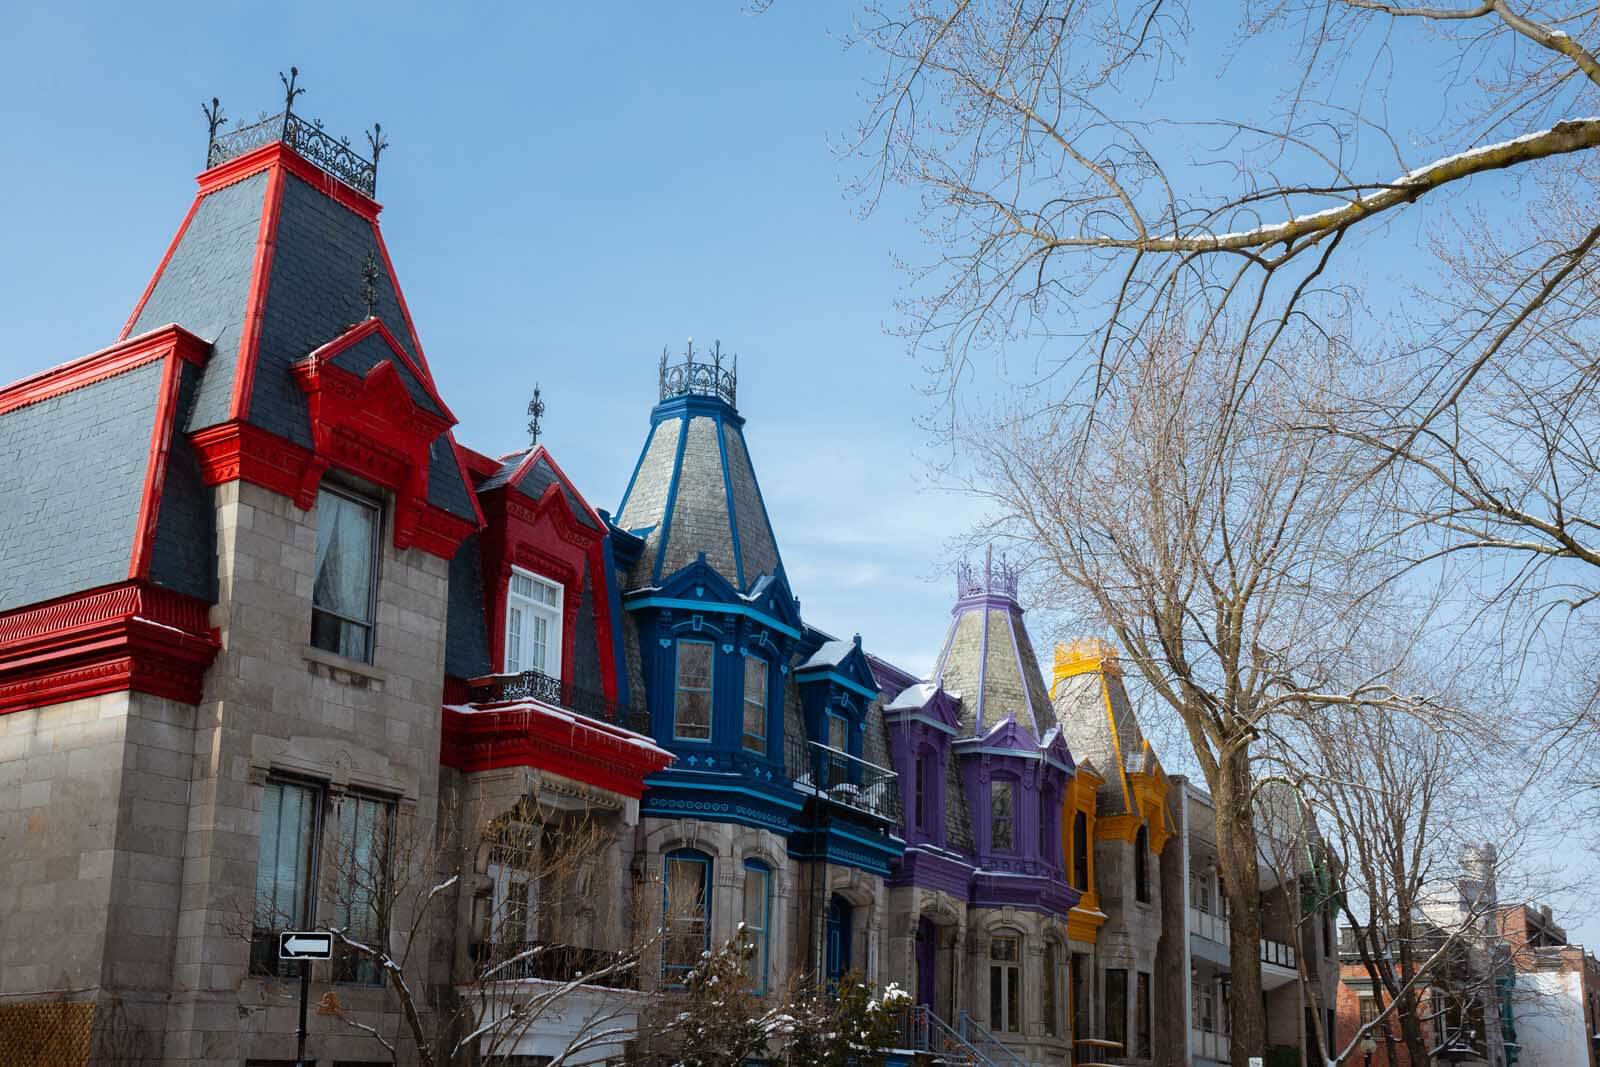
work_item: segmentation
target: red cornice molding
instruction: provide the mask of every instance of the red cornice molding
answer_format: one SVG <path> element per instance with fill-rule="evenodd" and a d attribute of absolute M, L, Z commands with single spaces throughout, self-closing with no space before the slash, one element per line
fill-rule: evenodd
<path fill-rule="evenodd" d="M 642 743 L 650 739 L 574 714 L 549 712 L 534 703 L 501 708 L 464 712 L 448 707 L 443 708 L 440 763 L 467 773 L 516 766 L 549 771 L 598 788 L 638 799 L 643 793 L 645 776 L 663 769 L 673 761 L 671 755 Z"/>
<path fill-rule="evenodd" d="M 241 479 L 289 498 L 303 510 L 313 506 L 321 478 L 330 467 L 339 467 L 395 490 L 399 509 L 394 540 L 397 548 L 415 547 L 446 560 L 452 559 L 464 539 L 481 526 L 427 502 L 424 495 L 413 493 L 402 501 L 404 478 L 399 486 L 379 477 L 385 464 L 390 464 L 388 477 L 393 477 L 398 451 L 381 443 L 373 450 L 362 452 L 358 438 L 344 437 L 336 449 L 314 452 L 245 422 L 229 422 L 195 432 L 189 437 L 196 450 L 204 483 L 210 487 Z M 339 372 L 360 383 L 353 374 Z"/>
<path fill-rule="evenodd" d="M 224 162 L 201 173 L 196 179 L 202 196 L 242 180 L 273 166 L 278 166 L 299 178 L 348 209 L 370 221 L 375 221 L 382 208 L 381 204 L 350 187 L 297 154 L 282 142 L 273 142 Z"/>
<path fill-rule="evenodd" d="M 203 601 L 141 582 L 125 582 L 0 615 L 0 714 L 120 691 L 136 691 L 191 704 L 200 702 L 205 672 L 221 646 L 217 634 L 208 625 L 208 605 Z"/>
<path fill-rule="evenodd" d="M 168 324 L 94 353 L 30 376 L 0 390 L 0 415 L 93 384 L 155 360 L 171 355 L 197 366 L 202 365 L 211 347 L 209 343 L 175 324 Z"/>
<path fill-rule="evenodd" d="M 393 357 L 397 359 L 412 373 L 428 396 L 443 414 L 449 426 L 455 426 L 458 421 L 438 393 L 429 376 L 418 367 L 381 319 L 369 317 L 336 338 L 312 351 L 304 362 L 311 364 L 332 361 L 336 356 L 362 340 L 375 334 L 379 335 L 389 348 Z"/>

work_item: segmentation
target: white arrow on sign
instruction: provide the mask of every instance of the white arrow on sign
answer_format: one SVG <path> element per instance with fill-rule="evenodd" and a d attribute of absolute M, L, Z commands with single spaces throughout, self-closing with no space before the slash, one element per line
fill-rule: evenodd
<path fill-rule="evenodd" d="M 311 932 L 283 932 L 280 941 L 280 959 L 331 959 L 332 936 L 328 934 Z"/>

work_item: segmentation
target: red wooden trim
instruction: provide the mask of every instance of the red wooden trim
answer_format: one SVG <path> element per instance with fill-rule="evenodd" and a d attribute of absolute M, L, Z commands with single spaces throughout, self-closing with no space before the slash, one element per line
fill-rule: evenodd
<path fill-rule="evenodd" d="M 170 354 L 198 366 L 202 365 L 211 345 L 175 324 L 169 324 L 94 353 L 30 376 L 0 390 L 0 415 L 96 383 Z"/>
<path fill-rule="evenodd" d="M 217 635 L 208 625 L 208 605 L 203 601 L 141 582 L 128 582 L 93 590 L 0 615 L 0 714 L 118 691 L 132 690 L 193 704 L 201 699 L 204 675 L 221 645 Z"/>
<path fill-rule="evenodd" d="M 191 204 L 176 233 L 132 312 L 118 335 L 118 341 L 126 340 L 153 291 L 164 272 L 198 210 L 202 198 L 197 195 Z"/>
<path fill-rule="evenodd" d="M 196 177 L 202 195 L 240 181 L 272 166 L 280 166 L 348 209 L 373 222 L 382 209 L 380 204 L 302 158 L 281 142 L 273 142 L 215 166 Z"/>
<path fill-rule="evenodd" d="M 547 461 L 559 479 L 571 492 L 574 498 L 582 504 L 590 518 L 601 531 L 605 530 L 606 524 L 556 461 L 553 455 L 542 445 L 538 445 L 534 451 L 534 455 L 542 455 Z"/>
<path fill-rule="evenodd" d="M 459 443 L 455 442 L 456 450 L 466 470 L 476 477 L 468 482 L 468 486 L 475 486 L 479 481 L 493 476 L 503 464 L 501 461 Z"/>
<path fill-rule="evenodd" d="M 230 418 L 241 419 L 247 417 L 252 397 L 253 381 L 270 282 L 277 226 L 281 211 L 284 182 L 284 169 L 273 166 L 268 175 L 252 270 L 252 277 L 247 299 L 230 406 Z"/>
<path fill-rule="evenodd" d="M 306 357 L 307 361 L 327 362 L 360 341 L 375 333 L 379 334 L 394 355 L 417 379 L 430 399 L 436 404 L 450 425 L 455 426 L 458 421 L 437 391 L 430 377 L 417 366 L 381 319 L 371 317 L 352 327 L 335 339 L 315 349 Z"/>
<path fill-rule="evenodd" d="M 441 764 L 469 773 L 517 765 L 546 770 L 601 789 L 638 799 L 642 794 L 644 777 L 668 767 L 674 757 L 663 751 L 640 744 L 651 740 L 609 724 L 564 712 L 554 712 L 532 701 L 465 712 L 448 706 L 442 709 Z"/>
<path fill-rule="evenodd" d="M 197 452 L 204 484 L 213 486 L 236 480 L 248 481 L 295 500 L 303 508 L 309 508 L 310 501 L 301 502 L 299 490 L 302 474 L 314 457 L 310 451 L 258 427 L 235 421 L 196 431 L 190 438 Z"/>
<path fill-rule="evenodd" d="M 159 516 L 159 506 L 174 427 L 174 411 L 177 399 L 181 362 L 170 354 L 166 359 L 155 412 L 149 454 L 128 575 L 129 579 L 148 578 L 149 561 Z"/>
<path fill-rule="evenodd" d="M 394 270 L 393 263 L 380 229 L 373 218 L 373 233 L 388 276 L 414 347 L 417 357 L 423 368 L 431 377 L 431 368 L 428 363 L 401 287 Z"/>

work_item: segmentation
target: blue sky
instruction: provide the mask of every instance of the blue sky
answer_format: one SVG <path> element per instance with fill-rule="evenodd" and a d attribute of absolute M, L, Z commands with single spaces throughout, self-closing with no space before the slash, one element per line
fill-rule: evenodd
<path fill-rule="evenodd" d="M 0 287 L 10 311 L 0 338 L 0 380 L 9 380 L 113 341 L 191 200 L 207 137 L 199 103 L 218 95 L 229 115 L 248 117 L 281 106 L 277 72 L 297 63 L 306 92 L 296 109 L 355 139 L 376 118 L 392 141 L 379 172 L 384 232 L 426 351 L 465 444 L 494 454 L 525 444 L 523 406 L 536 380 L 548 401 L 545 441 L 596 505 L 614 510 L 644 439 L 660 350 L 720 340 L 741 356 L 740 406 L 786 564 L 809 621 L 846 636 L 859 630 L 874 650 L 925 671 L 943 636 L 952 590 L 942 548 L 966 523 L 964 503 L 923 489 L 917 365 L 886 331 L 903 278 L 890 256 L 921 245 L 903 210 L 860 221 L 842 186 L 849 175 L 830 147 L 859 114 L 858 88 L 872 58 L 840 47 L 850 8 L 838 3 L 786 4 L 759 18 L 721 1 L 673 6 L 546 5 L 479 7 L 386 8 L 381 20 L 340 5 L 287 4 L 245 17 L 223 5 L 24 9 L 0 67 L 0 91 L 16 103 L 0 155 L 8 193 L 0 204 Z"/>
<path fill-rule="evenodd" d="M 382 9 L 288 2 L 247 11 L 235 5 L 32 5 L 9 12 L 0 70 L 8 122 L 0 146 L 0 287 L 7 313 L 0 329 L 0 383 L 112 342 L 191 201 L 206 142 L 200 103 L 216 94 L 232 117 L 280 108 L 279 71 L 297 63 L 306 92 L 296 109 L 355 139 L 376 118 L 391 139 L 378 180 L 385 236 L 432 367 L 467 445 L 495 454 L 525 444 L 523 405 L 537 380 L 549 405 L 544 439 L 595 505 L 615 509 L 644 438 L 660 349 L 719 340 L 740 355 L 740 409 L 789 573 L 809 621 L 844 636 L 859 630 L 872 650 L 924 672 L 944 635 L 953 589 L 947 547 L 978 514 L 972 502 L 929 487 L 922 370 L 888 331 L 908 281 L 893 260 L 931 255 L 899 194 L 865 221 L 844 191 L 853 169 L 832 151 L 862 112 L 863 79 L 878 69 L 874 55 L 841 47 L 853 6 L 842 0 L 783 1 L 756 18 L 736 0 L 691 3 L 588 5 L 387 5 Z M 1188 83 L 1180 105 L 1196 118 L 1269 104 L 1271 87 L 1243 62 L 1215 77 L 1229 27 L 1204 21 L 1188 57 L 1206 72 Z M 1389 92 L 1389 112 L 1424 128 L 1438 119 L 1437 71 L 1419 66 Z M 1362 272 L 1404 278 L 1425 217 L 1420 209 L 1395 220 Z M 1600 943 L 1600 923 L 1572 911 L 1572 929 Z M 1035 625 L 1037 647 L 1073 635 Z M 1190 160 L 1202 152 L 1176 140 L 1169 147 Z"/>

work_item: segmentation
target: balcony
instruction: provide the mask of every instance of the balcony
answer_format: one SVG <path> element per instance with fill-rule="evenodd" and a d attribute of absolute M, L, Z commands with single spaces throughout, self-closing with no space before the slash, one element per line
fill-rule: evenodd
<path fill-rule="evenodd" d="M 469 688 L 469 702 L 479 705 L 531 700 L 593 720 L 620 727 L 646 736 L 650 735 L 649 718 L 645 708 L 621 705 L 600 693 L 574 685 L 571 681 L 553 677 L 535 669 L 512 675 L 498 675 L 479 680 Z"/>
<path fill-rule="evenodd" d="M 897 773 L 817 742 L 790 737 L 785 740 L 785 763 L 796 790 L 819 798 L 832 805 L 894 825 L 898 824 L 900 806 Z"/>
<path fill-rule="evenodd" d="M 473 945 L 472 956 L 477 974 L 490 981 L 535 980 L 557 982 L 580 981 L 584 984 L 614 989 L 638 990 L 638 964 L 624 954 L 551 942 L 525 941 L 521 942 L 480 942 Z"/>
<path fill-rule="evenodd" d="M 1190 1029 L 1190 1048 L 1192 1056 L 1197 1059 L 1206 1059 L 1222 1063 L 1231 1063 L 1229 1035 L 1202 1029 Z"/>
<path fill-rule="evenodd" d="M 1191 907 L 1188 911 L 1188 927 L 1194 954 L 1215 964 L 1227 966 L 1230 960 L 1230 924 L 1226 918 Z M 1259 943 L 1258 957 L 1262 963 L 1263 987 L 1269 990 L 1277 988 L 1297 978 L 1295 947 L 1287 944 L 1262 938 Z"/>

